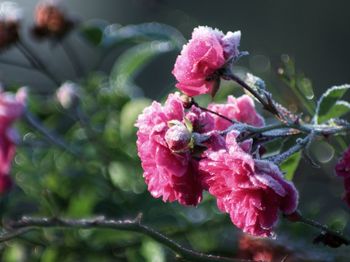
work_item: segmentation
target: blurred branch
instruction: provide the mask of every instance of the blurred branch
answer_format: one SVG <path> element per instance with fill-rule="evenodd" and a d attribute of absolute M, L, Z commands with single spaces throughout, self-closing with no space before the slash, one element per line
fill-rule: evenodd
<path fill-rule="evenodd" d="M 24 118 L 28 124 L 35 128 L 35 130 L 39 132 L 43 135 L 52 143 L 60 147 L 66 151 L 74 155 L 75 156 L 80 157 L 80 155 L 68 146 L 65 141 L 50 131 L 37 119 L 28 111 L 25 111 L 24 116 Z"/>
<path fill-rule="evenodd" d="M 342 244 L 346 245 L 350 245 L 350 239 L 345 236 L 341 233 L 330 229 L 328 226 L 321 224 L 321 223 L 311 219 L 304 217 L 298 210 L 293 213 L 289 215 L 285 215 L 283 216 L 292 222 L 297 222 L 305 224 L 316 229 L 321 230 L 321 234 L 315 238 L 314 243 L 322 242 L 323 243 L 331 247 L 336 248 L 342 245 Z"/>
<path fill-rule="evenodd" d="M 117 220 L 111 219 L 107 219 L 103 217 L 99 217 L 91 219 L 74 219 L 52 218 L 41 217 L 43 218 L 24 217 L 19 220 L 10 221 L 6 223 L 7 232 L 0 235 L 0 242 L 8 241 L 29 231 L 30 230 L 44 228 L 81 228 L 86 229 L 97 228 L 101 228 L 134 232 L 143 234 L 148 236 L 168 247 L 171 249 L 181 257 L 190 261 L 216 261 L 239 262 L 250 261 L 232 258 L 209 255 L 192 250 L 182 246 L 165 235 L 142 223 L 142 214 L 139 214 L 135 219 Z"/>
<path fill-rule="evenodd" d="M 18 49 L 30 63 L 33 67 L 34 68 L 46 75 L 49 79 L 51 79 L 58 87 L 61 83 L 61 81 L 54 76 L 47 68 L 46 66 L 37 56 L 23 41 L 18 41 L 16 46 L 17 46 Z"/>
<path fill-rule="evenodd" d="M 4 64 L 5 65 L 18 67 L 23 68 L 29 70 L 36 70 L 36 69 L 29 65 L 17 62 L 18 61 L 13 61 L 3 58 L 0 60 L 0 64 Z"/>
<path fill-rule="evenodd" d="M 60 42 L 63 50 L 65 52 L 68 59 L 72 65 L 77 77 L 81 77 L 84 73 L 83 67 L 77 54 L 67 39 L 65 42 Z"/>

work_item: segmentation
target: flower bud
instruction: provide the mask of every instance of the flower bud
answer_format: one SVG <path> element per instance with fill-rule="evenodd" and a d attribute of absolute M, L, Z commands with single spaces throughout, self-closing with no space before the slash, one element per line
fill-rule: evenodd
<path fill-rule="evenodd" d="M 59 38 L 63 37 L 72 29 L 74 25 L 74 21 L 69 17 L 66 14 L 62 9 L 57 3 L 45 1 L 41 3 L 36 7 L 34 19 L 35 19 L 35 25 L 32 31 L 34 35 L 38 38 L 52 37 Z"/>
<path fill-rule="evenodd" d="M 63 108 L 67 109 L 77 104 L 79 96 L 78 86 L 75 83 L 71 82 L 66 82 L 57 90 L 56 95 L 58 101 Z"/>
<path fill-rule="evenodd" d="M 21 19 L 22 15 L 22 11 L 21 10 L 16 3 L 7 1 L 0 4 L 0 49 L 4 49 L 9 47 L 13 44 L 18 41 L 19 37 L 19 32 L 18 34 L 19 27 L 19 23 Z"/>
<path fill-rule="evenodd" d="M 169 149 L 175 152 L 184 152 L 188 150 L 189 150 L 192 136 L 190 131 L 189 131 L 185 125 L 180 122 L 171 126 L 167 131 L 165 135 L 165 139 L 169 147 Z"/>

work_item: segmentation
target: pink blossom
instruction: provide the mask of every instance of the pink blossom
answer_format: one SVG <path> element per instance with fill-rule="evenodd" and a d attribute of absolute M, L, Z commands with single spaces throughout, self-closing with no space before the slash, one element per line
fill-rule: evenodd
<path fill-rule="evenodd" d="M 228 60 L 239 55 L 238 47 L 240 40 L 240 32 L 229 32 L 225 35 L 219 30 L 204 26 L 200 26 L 195 28 L 192 34 L 192 39 L 183 48 L 180 55 L 177 58 L 174 68 L 172 72 L 178 82 L 176 85 L 181 91 L 190 96 L 194 96 L 202 94 L 206 94 L 216 92 L 213 90 L 216 83 L 215 74 L 218 70 L 222 68 Z"/>
<path fill-rule="evenodd" d="M 339 176 L 344 178 L 344 185 L 345 189 L 344 200 L 350 208 L 350 146 L 343 154 L 342 158 L 339 161 L 335 167 L 336 174 Z"/>
<path fill-rule="evenodd" d="M 0 159 L 0 193 L 2 193 L 8 189 L 11 185 L 11 181 L 9 177 L 9 173 L 11 168 L 11 163 L 13 158 L 15 154 L 15 144 L 17 139 L 17 135 L 16 130 L 11 127 L 12 123 L 21 116 L 24 108 L 26 96 L 26 90 L 22 88 L 17 92 L 16 96 L 4 92 L 0 93 Z"/>
<path fill-rule="evenodd" d="M 144 177 L 150 193 L 156 198 L 162 197 L 163 201 L 177 201 L 184 205 L 196 205 L 202 200 L 202 190 L 203 190 L 198 172 L 198 162 L 192 158 L 189 150 L 183 150 L 180 152 L 174 151 L 172 147 L 176 145 L 177 134 L 172 133 L 177 131 L 171 130 L 171 124 L 177 121 L 184 124 L 186 113 L 179 94 L 170 94 L 164 106 L 154 101 L 151 106 L 147 107 L 139 117 L 136 124 L 138 128 L 137 136 L 138 136 L 137 142 L 138 154 L 141 160 L 144 173 Z M 203 123 L 204 127 L 207 124 Z"/>
<path fill-rule="evenodd" d="M 253 99 L 247 95 L 243 95 L 242 97 L 236 98 L 232 96 L 228 96 L 227 104 L 217 104 L 213 103 L 208 106 L 209 109 L 229 118 L 244 123 L 258 127 L 264 126 L 264 119 L 256 111 Z M 218 116 L 214 115 L 215 123 L 215 129 L 220 130 L 224 130 L 228 128 L 231 124 L 230 122 Z"/>
<path fill-rule="evenodd" d="M 220 210 L 229 214 L 233 223 L 247 233 L 258 236 L 272 236 L 272 229 L 278 219 L 278 211 L 289 214 L 296 210 L 298 199 L 298 194 L 293 184 L 285 180 L 281 172 L 277 166 L 271 162 L 253 159 L 249 152 L 250 148 L 248 142 L 244 145 L 244 149 L 236 142 L 237 132 L 230 132 L 226 138 L 226 149 L 215 150 L 208 150 L 205 154 L 206 158 L 202 159 L 199 164 L 200 170 L 207 173 L 204 179 L 208 187 L 210 194 L 217 198 L 217 204 Z"/>

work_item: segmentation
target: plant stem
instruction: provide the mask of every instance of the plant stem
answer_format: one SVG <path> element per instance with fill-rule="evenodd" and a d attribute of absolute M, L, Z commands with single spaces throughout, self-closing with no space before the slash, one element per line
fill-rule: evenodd
<path fill-rule="evenodd" d="M 37 69 L 32 67 L 32 66 L 25 64 L 20 63 L 13 61 L 2 58 L 0 61 L 0 63 L 5 65 L 18 67 L 23 68 L 29 70 L 35 70 Z"/>
<path fill-rule="evenodd" d="M 311 133 L 309 135 L 299 141 L 297 139 L 297 144 L 290 148 L 286 151 L 271 158 L 269 160 L 273 162 L 277 165 L 279 165 L 285 160 L 295 153 L 301 150 L 307 146 L 312 140 L 315 134 Z"/>
<path fill-rule="evenodd" d="M 67 40 L 65 42 L 61 42 L 61 46 L 67 57 L 72 65 L 73 68 L 77 77 L 81 77 L 84 73 L 83 67 L 81 63 L 80 64 L 80 60 L 73 48 Z"/>
<path fill-rule="evenodd" d="M 18 41 L 17 44 L 17 46 L 19 50 L 31 64 L 33 67 L 45 75 L 50 79 L 58 86 L 61 84 L 61 81 L 56 78 L 47 68 L 45 65 L 35 54 L 23 41 Z"/>
<path fill-rule="evenodd" d="M 24 117 L 28 124 L 35 128 L 35 130 L 39 132 L 45 136 L 49 141 L 75 156 L 80 157 L 80 155 L 72 149 L 60 138 L 54 134 L 41 124 L 29 111 L 25 111 L 24 116 Z"/>
<path fill-rule="evenodd" d="M 309 226 L 317 229 L 322 231 L 321 232 L 322 234 L 326 234 L 331 237 L 327 239 L 321 239 L 315 243 L 322 242 L 324 242 L 323 243 L 332 247 L 338 247 L 343 244 L 346 245 L 350 245 L 350 239 L 349 239 L 341 233 L 340 232 L 329 229 L 328 226 L 322 224 L 318 222 L 308 218 L 305 218 L 298 210 L 293 213 L 288 215 L 284 215 L 285 218 L 292 222 L 295 222 L 302 223 Z M 318 237 L 313 241 L 315 242 L 319 237 Z"/>
<path fill-rule="evenodd" d="M 33 229 L 42 228 L 81 228 L 85 229 L 98 228 L 127 231 L 140 233 L 148 236 L 171 249 L 181 257 L 190 261 L 223 261 L 232 262 L 236 261 L 241 262 L 250 260 L 244 260 L 232 258 L 210 255 L 198 252 L 184 247 L 167 236 L 144 224 L 141 221 L 142 216 L 138 215 L 135 219 L 120 220 L 110 219 L 106 219 L 103 217 L 99 217 L 91 219 L 74 219 L 52 218 L 40 217 L 42 218 L 25 217 L 16 221 L 9 221 L 7 224 L 7 232 L 1 235 L 0 236 L 0 242 L 8 241 Z"/>
<path fill-rule="evenodd" d="M 203 111 L 206 111 L 207 112 L 215 115 L 233 124 L 238 123 L 237 121 L 229 118 L 221 114 L 206 108 L 198 105 L 196 102 L 193 102 L 194 105 Z"/>
<path fill-rule="evenodd" d="M 237 76 L 232 73 L 227 73 L 223 75 L 223 79 L 224 78 L 228 80 L 231 80 L 235 82 L 252 94 L 263 106 L 264 109 L 268 111 L 274 115 L 278 118 L 280 117 L 278 111 L 274 105 L 273 101 L 271 99 L 267 99 L 266 100 L 267 96 L 263 97 L 255 90 L 252 88 L 250 86 Z"/>

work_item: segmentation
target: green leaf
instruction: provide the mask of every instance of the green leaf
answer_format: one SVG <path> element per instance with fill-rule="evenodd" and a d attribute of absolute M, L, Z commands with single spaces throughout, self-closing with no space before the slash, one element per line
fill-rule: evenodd
<path fill-rule="evenodd" d="M 330 109 L 325 115 L 321 116 L 318 117 L 318 122 L 321 123 L 333 118 L 338 118 L 350 112 L 350 103 L 346 101 L 340 100 L 338 100 L 333 107 L 330 108 Z"/>
<path fill-rule="evenodd" d="M 285 173 L 285 177 L 286 179 L 291 181 L 293 179 L 294 175 L 295 172 L 299 164 L 301 157 L 301 152 L 299 152 L 294 154 L 285 160 L 281 165 L 281 170 Z"/>
<path fill-rule="evenodd" d="M 129 41 L 138 42 L 154 40 L 161 40 L 170 41 L 176 48 L 180 50 L 186 41 L 182 34 L 178 30 L 171 26 L 159 23 L 151 22 L 153 23 L 146 23 L 135 25 L 129 25 L 122 27 L 117 24 L 113 24 L 106 27 L 103 42 L 103 46 L 108 47 L 112 47 L 119 44 Z"/>
<path fill-rule="evenodd" d="M 345 104 L 341 102 L 340 104 L 344 104 L 342 105 L 338 105 L 336 110 L 334 111 L 333 107 L 337 104 L 338 100 L 341 99 L 344 94 L 350 89 L 350 85 L 346 84 L 343 85 L 339 86 L 334 86 L 330 88 L 322 95 L 317 104 L 315 119 L 316 124 L 317 123 L 321 123 L 330 119 L 336 117 L 336 115 L 341 113 L 345 111 L 346 103 Z M 332 111 L 335 112 L 335 113 L 334 117 Z"/>
<path fill-rule="evenodd" d="M 313 115 L 315 110 L 315 104 L 313 100 L 314 94 L 311 81 L 302 74 L 297 74 L 294 61 L 287 55 L 282 55 L 281 59 L 282 61 L 282 66 L 279 70 L 279 75 L 282 80 L 292 91 L 298 100 L 301 102 L 302 106 L 306 109 L 309 114 Z"/>
<path fill-rule="evenodd" d="M 104 31 L 108 24 L 106 21 L 102 20 L 92 20 L 83 24 L 80 28 L 80 33 L 82 37 L 90 43 L 95 46 L 99 46 L 103 41 L 104 37 Z"/>
<path fill-rule="evenodd" d="M 166 260 L 165 253 L 162 246 L 159 243 L 149 239 L 146 239 L 142 242 L 141 253 L 146 260 L 148 262 L 165 262 Z"/>
<path fill-rule="evenodd" d="M 299 77 L 297 81 L 297 86 L 299 90 L 306 99 L 311 100 L 314 98 L 314 94 L 311 80 L 305 77 Z"/>
<path fill-rule="evenodd" d="M 174 50 L 174 46 L 171 42 L 157 41 L 154 41 L 140 44 L 129 49 L 120 56 L 114 65 L 112 71 L 110 78 L 112 88 L 116 89 L 121 90 L 132 96 L 137 95 L 140 91 L 136 84 L 134 83 L 134 79 L 143 68 L 158 55 Z"/>
<path fill-rule="evenodd" d="M 124 138 L 132 137 L 136 132 L 136 130 L 135 123 L 137 119 L 139 114 L 142 113 L 143 109 L 151 104 L 151 101 L 148 99 L 141 98 L 139 99 L 135 99 L 125 104 L 121 111 L 120 118 L 120 128 L 121 136 Z"/>

